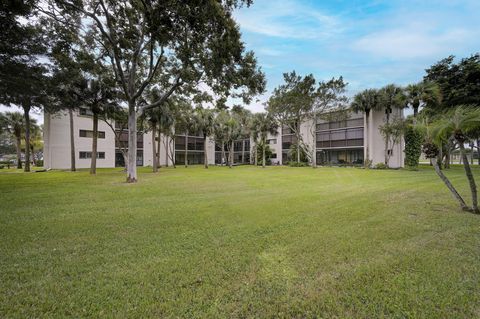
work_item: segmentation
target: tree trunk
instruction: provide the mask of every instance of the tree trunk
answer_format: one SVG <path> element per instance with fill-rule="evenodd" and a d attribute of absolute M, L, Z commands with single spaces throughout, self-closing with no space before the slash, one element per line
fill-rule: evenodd
<path fill-rule="evenodd" d="M 312 168 L 317 168 L 316 150 L 316 135 L 317 137 L 316 130 L 316 125 L 317 121 L 316 117 L 314 117 L 313 122 L 313 139 L 312 156 Z"/>
<path fill-rule="evenodd" d="M 262 157 L 262 168 L 265 168 L 266 164 L 266 139 L 263 139 Z"/>
<path fill-rule="evenodd" d="M 477 190 L 476 184 L 471 169 L 466 153 L 463 143 L 459 141 L 459 144 L 461 155 L 463 159 L 465 172 L 468 180 L 471 192 L 472 200 L 472 204 L 473 212 L 477 214 L 479 214 L 480 212 L 478 207 Z"/>
<path fill-rule="evenodd" d="M 472 142 L 470 142 L 471 153 L 471 157 L 470 162 L 472 166 L 474 163 L 474 143 Z"/>
<path fill-rule="evenodd" d="M 127 173 L 127 183 L 137 183 L 137 169 L 136 165 L 137 151 L 137 129 L 136 114 L 134 102 L 130 101 L 129 103 L 128 126 L 128 150 Z"/>
<path fill-rule="evenodd" d="M 300 141 L 297 135 L 297 163 L 300 163 Z M 265 145 L 262 146 L 265 148 Z"/>
<path fill-rule="evenodd" d="M 69 112 L 70 132 L 70 148 L 71 166 L 71 170 L 72 172 L 76 171 L 76 163 L 75 144 L 75 136 L 74 125 L 73 110 L 69 108 Z"/>
<path fill-rule="evenodd" d="M 255 145 L 254 158 L 254 165 L 257 166 L 258 166 L 258 145 L 257 141 L 255 141 Z"/>
<path fill-rule="evenodd" d="M 157 149 L 158 151 L 157 155 L 157 159 L 158 167 L 161 167 L 161 134 L 160 125 L 159 123 L 158 132 Z"/>
<path fill-rule="evenodd" d="M 184 161 L 184 165 L 186 169 L 188 166 L 188 129 L 185 134 L 185 146 Z"/>
<path fill-rule="evenodd" d="M 208 164 L 207 147 L 207 137 L 205 133 L 204 135 L 204 165 L 205 169 L 208 169 Z"/>
<path fill-rule="evenodd" d="M 467 211 L 471 211 L 471 209 L 467 206 L 465 202 L 461 196 L 445 175 L 443 173 L 439 166 L 436 158 L 431 158 L 431 162 L 437 174 L 447 187 L 450 191 L 454 197 L 459 203 L 461 207 L 462 210 Z"/>
<path fill-rule="evenodd" d="M 152 169 L 154 173 L 157 173 L 158 171 L 157 152 L 156 147 L 156 123 L 153 123 L 152 128 Z"/>
<path fill-rule="evenodd" d="M 389 162 L 388 154 L 389 142 L 390 138 L 389 134 L 386 134 L 385 139 L 385 155 L 384 153 L 385 159 L 385 163 L 384 163 L 388 168 L 388 160 Z M 390 117 L 390 113 L 391 111 L 388 107 L 385 112 L 386 112 L 386 125 L 390 124 L 389 123 Z"/>
<path fill-rule="evenodd" d="M 230 155 L 230 159 L 229 168 L 232 168 L 234 161 L 234 142 L 232 139 L 229 155 Z"/>
<path fill-rule="evenodd" d="M 31 145 L 31 160 L 33 164 L 33 166 L 38 166 L 36 165 L 35 154 L 34 149 L 34 145 Z"/>
<path fill-rule="evenodd" d="M 242 164 L 246 163 L 245 162 L 245 139 L 243 139 L 242 142 Z"/>
<path fill-rule="evenodd" d="M 21 135 L 17 136 L 16 137 L 16 144 L 17 162 L 17 169 L 22 169 L 21 149 Z"/>
<path fill-rule="evenodd" d="M 225 165 L 224 164 L 224 162 L 227 163 L 228 161 L 226 157 L 225 148 L 225 144 L 222 140 L 221 147 L 222 147 L 221 154 L 221 166 Z"/>
<path fill-rule="evenodd" d="M 170 158 L 169 153 L 169 136 L 167 135 L 165 135 L 164 143 L 166 154 L 166 165 L 164 166 L 169 167 L 169 162 Z"/>
<path fill-rule="evenodd" d="M 171 138 L 169 143 L 170 151 L 170 155 L 172 163 L 173 168 L 176 168 L 175 148 L 175 142 L 174 138 Z"/>
<path fill-rule="evenodd" d="M 30 172 L 30 115 L 29 117 L 30 106 L 25 106 L 27 107 L 24 107 L 25 129 L 25 160 L 24 171 L 26 172 Z"/>
<path fill-rule="evenodd" d="M 94 111 L 93 118 L 93 131 L 92 144 L 91 165 L 90 170 L 90 174 L 96 174 L 97 151 L 98 135 L 98 114 Z"/>

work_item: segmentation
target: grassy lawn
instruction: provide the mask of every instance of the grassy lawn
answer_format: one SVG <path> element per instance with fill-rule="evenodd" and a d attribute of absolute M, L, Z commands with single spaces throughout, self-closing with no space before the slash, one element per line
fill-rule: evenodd
<path fill-rule="evenodd" d="M 480 318 L 480 217 L 461 212 L 450 194 L 429 166 L 415 172 L 400 170 L 367 170 L 352 168 L 305 168 L 271 167 L 264 169 L 254 167 L 212 168 L 163 168 L 157 176 L 145 168 L 140 170 L 138 185 L 123 184 L 124 175 L 119 169 L 99 170 L 97 177 L 89 176 L 87 171 L 34 173 L 0 172 L 0 317 L 93 317 L 121 318 L 126 317 L 241 318 L 249 317 L 404 318 Z M 460 166 L 446 172 L 468 200 L 467 183 Z M 475 168 L 476 175 L 480 178 L 480 170 Z"/>

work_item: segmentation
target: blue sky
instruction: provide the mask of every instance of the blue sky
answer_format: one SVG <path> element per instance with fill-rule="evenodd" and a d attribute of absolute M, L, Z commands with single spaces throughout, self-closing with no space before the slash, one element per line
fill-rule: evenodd
<path fill-rule="evenodd" d="M 313 73 L 317 80 L 324 80 L 342 75 L 349 84 L 349 95 L 366 88 L 379 87 L 389 83 L 404 85 L 422 80 L 425 69 L 439 60 L 450 55 L 465 57 L 480 51 L 480 0 L 472 1 L 447 0 L 429 1 L 398 0 L 388 1 L 354 1 L 334 0 L 330 1 L 256 0 L 251 7 L 239 9 L 235 14 L 235 19 L 240 25 L 243 40 L 249 50 L 255 51 L 258 61 L 266 75 L 268 92 L 248 108 L 258 112 L 263 109 L 262 102 L 266 100 L 274 87 L 282 83 L 282 73 L 294 70 L 303 75 Z"/>

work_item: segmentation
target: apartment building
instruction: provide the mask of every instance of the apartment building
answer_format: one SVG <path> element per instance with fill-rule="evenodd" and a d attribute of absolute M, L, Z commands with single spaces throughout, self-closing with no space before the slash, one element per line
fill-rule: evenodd
<path fill-rule="evenodd" d="M 370 159 L 373 165 L 385 162 L 385 144 L 379 128 L 385 123 L 385 111 L 373 111 L 367 119 L 364 114 L 350 113 L 340 119 L 319 119 L 316 124 L 309 120 L 299 125 L 303 144 L 310 150 L 315 149 L 317 165 L 363 165 L 366 158 Z M 46 168 L 57 169 L 70 169 L 70 126 L 68 113 L 50 114 L 46 113 L 44 123 L 44 164 Z M 204 137 L 200 134 L 191 134 L 187 136 L 181 133 L 172 138 L 160 135 L 160 166 L 172 165 L 174 160 L 177 165 L 183 165 L 185 161 L 185 149 L 188 150 L 187 160 L 189 164 L 204 164 Z M 127 146 L 128 132 L 111 123 L 99 122 L 98 154 L 97 167 L 121 167 L 125 165 L 121 148 Z M 76 163 L 78 168 L 88 168 L 90 164 L 93 132 L 92 116 L 85 110 L 79 110 L 74 113 L 74 135 Z M 296 144 L 296 137 L 288 126 L 279 127 L 277 136 L 269 135 L 267 141 L 272 153 L 272 164 L 281 165 L 293 160 L 291 156 L 291 146 Z M 152 141 L 151 131 L 144 134 L 139 133 L 137 141 L 137 166 L 151 166 L 153 155 L 152 142 L 158 144 L 158 140 Z M 250 138 L 246 137 L 234 142 L 234 164 L 253 164 L 254 144 Z M 221 164 L 228 161 L 228 147 L 222 152 L 222 145 L 216 145 L 212 137 L 207 137 L 207 156 L 209 164 Z M 390 168 L 404 167 L 404 139 L 388 150 Z M 390 117 L 403 117 L 402 110 L 396 110 Z M 115 139 L 115 132 L 119 138 Z"/>

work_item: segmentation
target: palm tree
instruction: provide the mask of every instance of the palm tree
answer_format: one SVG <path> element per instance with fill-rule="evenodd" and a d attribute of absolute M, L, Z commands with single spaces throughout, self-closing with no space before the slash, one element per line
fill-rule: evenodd
<path fill-rule="evenodd" d="M 277 134 L 278 125 L 274 118 L 271 114 L 263 112 L 264 113 L 258 113 L 254 114 L 254 117 L 252 123 L 252 130 L 256 141 L 259 137 L 263 145 L 262 152 L 262 168 L 265 168 L 266 162 L 265 154 L 266 144 L 266 140 L 269 133 L 273 135 Z"/>
<path fill-rule="evenodd" d="M 225 144 L 227 140 L 228 130 L 227 123 L 229 119 L 229 115 L 227 110 L 222 109 L 216 112 L 213 131 L 213 136 L 216 144 L 221 146 L 221 163 L 222 167 L 224 159 L 226 159 L 225 154 Z"/>
<path fill-rule="evenodd" d="M 405 88 L 406 102 L 407 106 L 411 106 L 414 112 L 414 117 L 413 122 L 416 126 L 416 120 L 420 106 L 424 106 L 428 105 L 434 107 L 441 103 L 441 98 L 440 89 L 436 83 L 430 82 L 420 82 L 416 84 L 410 84 Z"/>
<path fill-rule="evenodd" d="M 5 114 L 3 117 L 4 126 L 7 132 L 12 135 L 15 139 L 16 143 L 17 163 L 17 168 L 22 170 L 21 151 L 22 138 L 25 130 L 25 119 L 22 113 L 18 112 L 5 112 Z"/>
<path fill-rule="evenodd" d="M 379 94 L 377 90 L 373 89 L 367 89 L 355 95 L 353 101 L 351 105 L 353 111 L 357 113 L 362 112 L 365 114 L 366 118 L 366 128 L 365 126 L 367 136 L 369 131 L 369 119 L 371 111 L 376 110 L 380 108 Z M 364 166 L 367 167 L 370 163 L 370 155 L 369 151 L 368 138 L 367 138 L 366 151 L 366 158 L 364 162 Z"/>
<path fill-rule="evenodd" d="M 241 135 L 242 140 L 243 138 L 242 145 L 242 164 L 246 163 L 245 162 L 245 143 L 244 139 L 250 135 L 250 131 L 252 116 L 252 112 L 239 105 L 234 105 L 232 108 L 232 113 L 235 118 L 236 118 L 240 125 Z"/>
<path fill-rule="evenodd" d="M 197 126 L 194 117 L 193 111 L 190 104 L 185 104 L 178 115 L 178 124 L 181 129 L 184 133 L 185 139 L 184 162 L 185 169 L 188 167 L 188 138 L 190 133 L 195 133 L 197 130 Z"/>
<path fill-rule="evenodd" d="M 204 167 L 208 170 L 207 141 L 207 137 L 213 133 L 214 129 L 214 115 L 212 110 L 203 108 L 199 106 L 195 111 L 195 120 L 198 126 L 199 131 L 202 133 L 204 141 Z"/>
<path fill-rule="evenodd" d="M 432 134 L 436 143 L 440 145 L 451 137 L 455 139 L 459 146 L 463 164 L 467 179 L 468 179 L 472 198 L 472 206 L 471 211 L 480 215 L 480 211 L 478 207 L 477 190 L 476 184 L 467 156 L 464 143 L 468 141 L 470 134 L 473 134 L 479 130 L 480 126 L 480 109 L 468 106 L 458 106 L 453 110 L 445 114 L 434 126 Z"/>
<path fill-rule="evenodd" d="M 394 109 L 402 109 L 406 107 L 406 97 L 403 88 L 398 86 L 394 84 L 390 84 L 379 90 L 379 98 L 380 104 L 385 110 L 386 118 L 386 122 L 387 127 L 390 123 L 390 115 Z M 385 165 L 389 166 L 388 165 L 389 157 L 389 151 L 388 147 L 390 138 L 388 134 L 385 137 Z"/>

